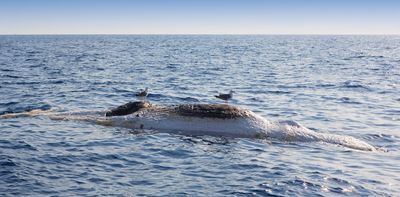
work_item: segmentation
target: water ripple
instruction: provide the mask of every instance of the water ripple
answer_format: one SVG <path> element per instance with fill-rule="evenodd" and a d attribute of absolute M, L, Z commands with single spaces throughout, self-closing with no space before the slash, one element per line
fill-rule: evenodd
<path fill-rule="evenodd" d="M 237 91 L 230 103 L 248 108 L 272 121 L 284 121 L 293 120 L 319 132 L 348 135 L 365 140 L 388 151 L 365 152 L 353 151 L 340 147 L 317 143 L 292 143 L 264 140 L 234 139 L 205 136 L 184 136 L 101 126 L 71 121 L 62 122 L 41 118 L 27 118 L 0 120 L 0 193 L 6 196 L 252 196 L 395 196 L 400 193 L 399 164 L 400 137 L 399 84 L 400 79 L 399 54 L 400 39 L 395 36 L 238 36 L 233 35 L 217 36 L 187 35 L 118 35 L 112 36 L 96 35 L 44 36 L 0 36 L 0 114 L 55 108 L 67 111 L 104 110 L 123 103 L 137 100 L 135 94 L 140 88 L 149 87 L 150 91 L 147 99 L 156 104 L 200 103 L 222 103 L 212 96 L 220 92 Z"/>

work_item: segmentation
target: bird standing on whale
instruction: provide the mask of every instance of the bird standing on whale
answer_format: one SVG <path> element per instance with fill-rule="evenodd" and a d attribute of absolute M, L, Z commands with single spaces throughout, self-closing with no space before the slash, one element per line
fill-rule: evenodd
<path fill-rule="evenodd" d="M 141 97 L 147 97 L 148 95 L 148 87 L 146 87 L 145 90 L 141 89 L 141 91 L 136 94 L 136 96 Z"/>
<path fill-rule="evenodd" d="M 233 90 L 229 90 L 231 91 L 227 94 L 223 94 L 215 95 L 215 97 L 226 101 L 226 102 L 231 99 L 232 99 L 234 91 Z"/>

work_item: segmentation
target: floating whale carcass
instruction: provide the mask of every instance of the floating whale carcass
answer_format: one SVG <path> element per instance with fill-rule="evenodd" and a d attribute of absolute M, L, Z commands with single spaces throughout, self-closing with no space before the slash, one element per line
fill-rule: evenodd
<path fill-rule="evenodd" d="M 28 116 L 47 116 L 51 119 L 56 120 L 68 120 L 85 121 L 108 126 L 125 127 L 135 129 L 142 129 L 187 135 L 204 135 L 248 138 L 273 139 L 292 142 L 323 142 L 340 145 L 351 148 L 361 150 L 372 151 L 376 149 L 373 146 L 363 141 L 350 136 L 315 132 L 293 121 L 289 121 L 271 122 L 249 110 L 226 104 L 189 104 L 166 106 L 155 105 L 145 101 L 139 102 L 131 102 L 108 111 L 68 112 L 59 112 L 36 110 L 28 112 L 1 115 L 0 118 L 12 118 Z"/>

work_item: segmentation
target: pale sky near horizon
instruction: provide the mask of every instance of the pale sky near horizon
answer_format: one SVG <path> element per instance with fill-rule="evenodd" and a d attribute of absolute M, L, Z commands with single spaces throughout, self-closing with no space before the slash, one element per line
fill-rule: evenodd
<path fill-rule="evenodd" d="M 141 1 L 133 0 L 16 0 L 0 0 L 0 34 L 393 34 L 400 35 L 400 1 L 390 0 L 145 0 Z"/>

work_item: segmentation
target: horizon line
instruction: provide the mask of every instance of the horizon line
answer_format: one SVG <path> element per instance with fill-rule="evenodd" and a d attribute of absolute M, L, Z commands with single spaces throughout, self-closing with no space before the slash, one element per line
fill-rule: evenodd
<path fill-rule="evenodd" d="M 307 35 L 324 36 L 400 36 L 400 33 L 387 33 L 379 34 L 357 33 L 343 33 L 345 34 L 339 33 L 326 34 L 322 33 L 242 33 L 188 33 L 22 33 L 8 34 L 4 34 L 0 33 L 0 36 L 33 36 L 37 35 L 50 36 L 64 35 L 68 36 L 69 35 L 73 36 L 74 35 L 197 35 L 201 36 L 202 35 L 206 36 L 211 35 L 222 35 L 220 36 L 229 35 L 257 35 L 261 36 L 265 35 L 286 36 L 303 35 L 303 36 Z"/>

